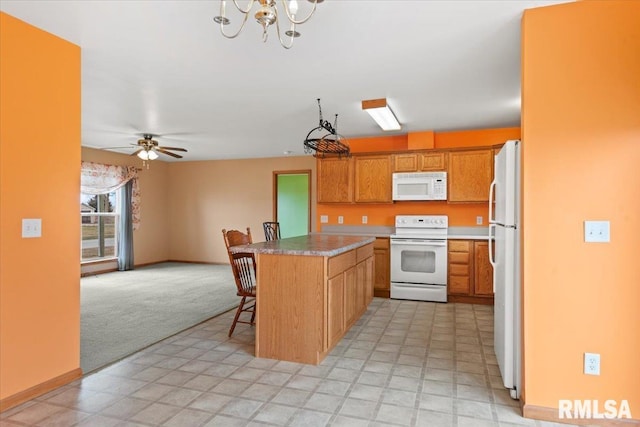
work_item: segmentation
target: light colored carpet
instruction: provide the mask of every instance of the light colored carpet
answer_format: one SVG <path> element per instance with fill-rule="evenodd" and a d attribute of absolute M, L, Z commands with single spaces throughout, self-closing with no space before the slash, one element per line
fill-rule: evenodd
<path fill-rule="evenodd" d="M 163 339 L 237 306 L 240 300 L 236 295 L 236 287 L 230 266 L 180 263 L 163 263 L 123 272 L 114 272 L 81 278 L 81 369 L 86 373 L 107 365 Z"/>

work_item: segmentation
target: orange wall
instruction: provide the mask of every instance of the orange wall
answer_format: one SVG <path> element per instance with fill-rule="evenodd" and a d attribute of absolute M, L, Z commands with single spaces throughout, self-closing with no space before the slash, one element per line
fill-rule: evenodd
<path fill-rule="evenodd" d="M 488 146 L 502 144 L 508 140 L 520 139 L 521 131 L 520 127 L 513 127 L 509 128 L 481 129 L 475 130 L 440 132 L 435 133 L 435 148 L 450 148 L 461 147 Z"/>
<path fill-rule="evenodd" d="M 227 263 L 228 259 L 221 231 L 223 228 L 244 230 L 250 226 L 254 242 L 265 241 L 261 222 L 273 220 L 273 171 L 311 170 L 312 187 L 311 194 L 311 218 L 315 218 L 315 192 L 316 185 L 315 158 L 310 156 L 231 160 L 182 162 L 169 164 L 169 206 L 170 260 Z"/>
<path fill-rule="evenodd" d="M 0 190 L 0 400 L 48 380 L 79 369 L 80 307 L 79 293 L 80 219 L 78 214 L 80 163 L 80 48 L 0 12 Z M 21 238 L 21 218 L 42 218 L 42 238 Z"/>
<path fill-rule="evenodd" d="M 445 202 L 396 202 L 392 204 L 318 204 L 317 209 L 317 227 L 321 230 L 320 215 L 329 215 L 328 225 L 338 225 L 338 216 L 344 216 L 344 225 L 362 225 L 362 216 L 367 215 L 367 225 L 381 225 L 390 226 L 394 225 L 395 215 L 410 214 L 436 214 L 449 215 L 449 226 L 476 226 L 476 216 L 483 216 L 483 226 L 488 226 L 488 205 L 484 203 L 456 204 L 449 204 Z M 520 127 L 510 128 L 486 129 L 435 133 L 435 148 L 473 147 L 497 145 L 513 139 L 520 139 Z M 407 134 L 393 137 L 374 137 L 349 140 L 350 145 L 357 148 L 353 152 L 376 151 L 402 151 L 407 149 Z M 420 137 L 429 134 L 420 132 Z M 404 146 L 400 143 L 404 140 Z M 365 150 L 365 146 L 370 148 Z"/>
<path fill-rule="evenodd" d="M 640 47 L 640 1 L 580 1 L 579 2 L 528 10 L 524 15 L 522 28 L 523 40 L 522 82 L 523 178 L 523 267 L 525 391 L 527 405 L 557 408 L 559 399 L 598 399 L 602 406 L 606 399 L 628 400 L 633 418 L 640 419 L 640 270 L 638 245 L 640 234 Z M 583 243 L 583 220 L 609 220 L 611 225 L 611 243 Z M 583 373 L 583 352 L 601 353 L 601 376 L 591 376 Z"/>
<path fill-rule="evenodd" d="M 107 151 L 82 147 L 82 160 L 87 161 L 106 164 L 135 166 L 142 169 L 138 171 L 141 200 L 140 204 L 141 214 L 141 222 L 139 228 L 134 231 L 134 265 L 146 264 L 165 261 L 169 259 L 169 233 L 160 231 L 169 229 L 168 199 L 168 171 L 169 163 L 157 160 L 150 162 L 149 169 L 142 168 L 142 161 L 135 156 L 126 155 Z"/>

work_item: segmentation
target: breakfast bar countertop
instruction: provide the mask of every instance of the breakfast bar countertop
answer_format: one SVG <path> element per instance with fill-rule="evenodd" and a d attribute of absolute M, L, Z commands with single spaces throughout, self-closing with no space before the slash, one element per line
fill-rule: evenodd
<path fill-rule="evenodd" d="M 233 252 L 245 252 L 261 254 L 320 256 L 332 257 L 359 247 L 375 242 L 375 237 L 338 235 L 310 234 L 308 235 L 300 236 L 236 246 L 229 248 Z"/>

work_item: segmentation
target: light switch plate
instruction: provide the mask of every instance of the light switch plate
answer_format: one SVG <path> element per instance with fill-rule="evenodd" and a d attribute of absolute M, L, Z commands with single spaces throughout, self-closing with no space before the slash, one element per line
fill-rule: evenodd
<path fill-rule="evenodd" d="M 584 236 L 585 242 L 610 242 L 610 225 L 609 221 L 584 221 Z"/>
<path fill-rule="evenodd" d="M 22 219 L 22 238 L 37 238 L 41 237 L 42 229 L 42 220 L 39 218 L 35 219 Z"/>
<path fill-rule="evenodd" d="M 328 215 L 321 215 L 320 218 L 320 222 L 323 223 L 328 223 Z"/>

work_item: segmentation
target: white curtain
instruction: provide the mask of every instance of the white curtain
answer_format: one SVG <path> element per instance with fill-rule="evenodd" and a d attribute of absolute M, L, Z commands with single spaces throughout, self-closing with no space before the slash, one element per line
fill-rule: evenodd
<path fill-rule="evenodd" d="M 81 165 L 81 192 L 94 195 L 110 193 L 124 186 L 127 182 L 132 181 L 131 210 L 131 218 L 134 231 L 139 228 L 140 221 L 140 195 L 137 172 L 137 168 L 133 166 L 106 165 L 102 164 L 83 161 Z"/>

